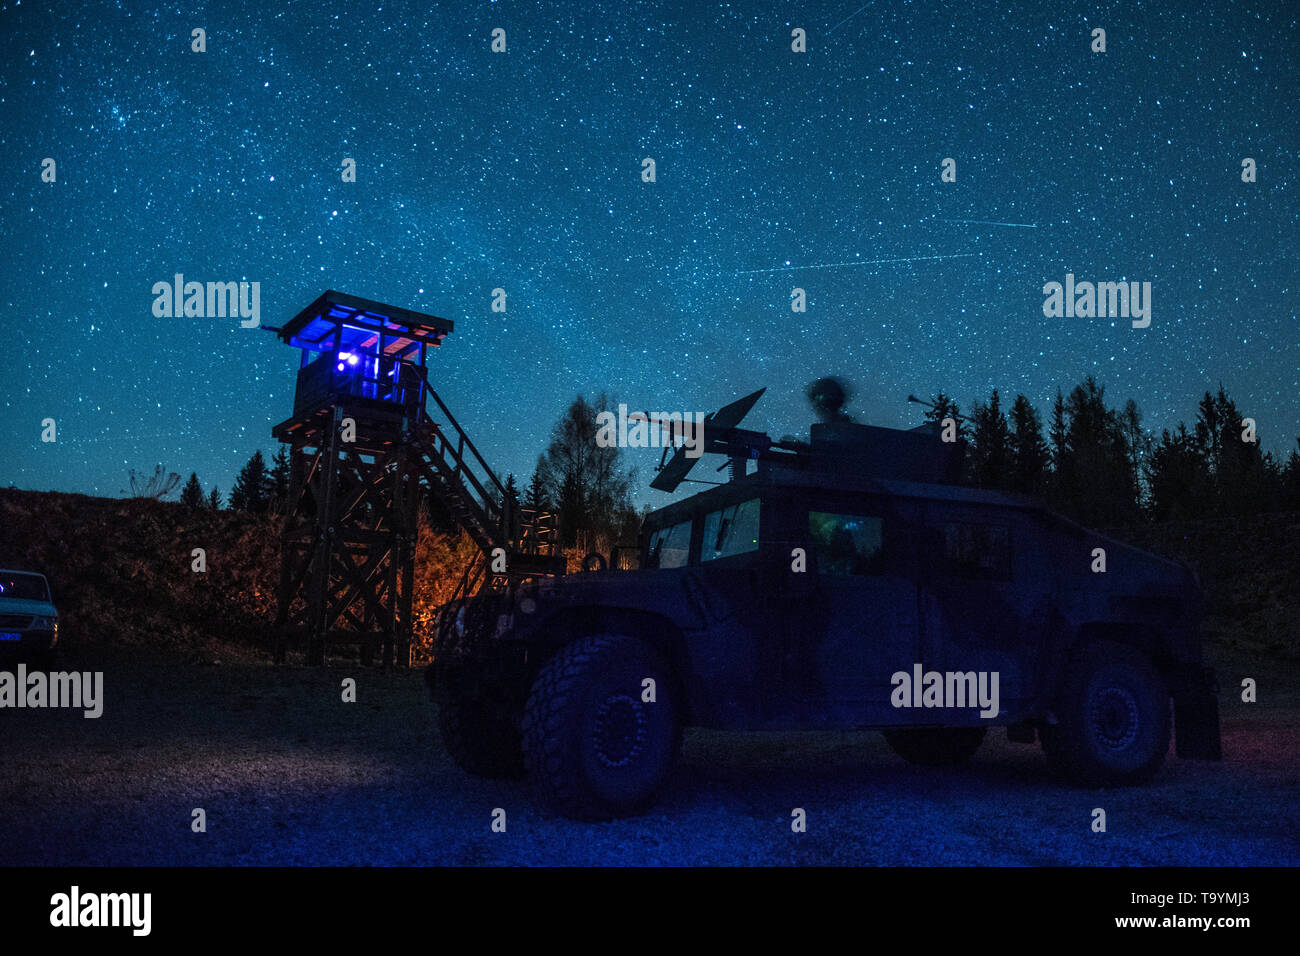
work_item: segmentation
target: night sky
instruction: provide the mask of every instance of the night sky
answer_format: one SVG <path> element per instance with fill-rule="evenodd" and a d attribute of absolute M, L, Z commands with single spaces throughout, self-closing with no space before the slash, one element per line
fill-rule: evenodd
<path fill-rule="evenodd" d="M 1264 449 L 1286 454 L 1300 433 L 1297 220 L 1299 5 L 1235 3 L 816 4 L 580 3 L 314 3 L 92 4 L 0 1 L 0 303 L 6 343 L 0 485 L 114 495 L 155 462 L 225 490 L 254 449 L 276 450 L 269 428 L 290 414 L 297 352 L 234 318 L 154 318 L 152 284 L 173 279 L 261 282 L 261 323 L 279 326 L 328 287 L 453 319 L 457 328 L 431 362 L 431 380 L 495 468 L 526 479 L 552 425 L 575 394 L 606 391 L 642 409 L 706 411 L 766 384 L 770 389 L 745 424 L 779 435 L 807 429 L 806 383 L 836 373 L 857 388 L 850 412 L 873 425 L 914 426 L 922 410 L 904 399 L 945 389 L 965 407 L 998 386 L 1006 401 L 1023 391 L 1046 416 L 1054 392 L 1095 373 L 1114 406 L 1133 396 L 1155 430 L 1193 419 L 1198 395 L 1222 382 L 1244 413 L 1256 417 Z M 1043 317 L 1043 284 L 1076 280 L 1152 282 L 1152 324 L 1141 331 L 1124 319 Z M 644 488 L 658 454 L 640 450 L 641 502 L 664 500 Z M 807 289 L 808 312 L 791 312 L 792 287 Z M 192 28 L 207 30 L 207 53 L 190 52 Z M 791 52 L 792 28 L 807 30 L 807 54 Z M 1090 52 L 1092 28 L 1106 29 L 1107 53 Z M 1258 182 L 1241 182 L 1242 158 L 1257 160 Z M 341 182 L 342 158 L 357 160 L 357 183 Z M 957 160 L 957 182 L 939 181 L 944 157 Z M 39 441 L 45 417 L 57 420 L 58 442 Z M 490 52 L 494 27 L 506 29 L 507 53 Z M 507 290 L 506 314 L 490 311 L 493 288 Z M 657 182 L 641 182 L 642 158 L 656 159 Z M 57 182 L 41 182 L 43 158 L 57 160 Z"/>

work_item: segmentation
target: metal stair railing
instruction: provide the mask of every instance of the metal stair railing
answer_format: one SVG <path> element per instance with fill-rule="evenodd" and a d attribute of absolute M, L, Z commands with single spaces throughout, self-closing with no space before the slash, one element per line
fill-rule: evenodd
<path fill-rule="evenodd" d="M 501 501 L 506 499 L 504 487 L 459 423 L 429 383 L 426 368 L 415 366 L 424 386 L 423 395 L 433 400 L 442 420 L 432 415 L 427 401 L 422 403 L 416 427 L 424 454 L 421 461 L 427 476 L 434 480 L 436 489 L 443 492 L 453 512 L 480 547 L 487 553 L 494 547 L 510 548 Z"/>
<path fill-rule="evenodd" d="M 458 421 L 428 382 L 427 370 L 421 366 L 412 366 L 423 385 L 414 432 L 419 451 L 417 466 L 431 490 L 443 499 L 459 524 L 484 554 L 471 562 L 459 581 L 448 606 L 472 595 L 485 586 L 491 589 L 502 586 L 509 575 L 495 574 L 488 569 L 492 550 L 499 547 L 510 553 L 554 557 L 558 552 L 558 530 L 554 513 L 519 506 L 510 496 Z M 450 626 L 450 621 L 443 620 L 438 630 Z M 426 399 L 432 398 L 436 416 Z"/>

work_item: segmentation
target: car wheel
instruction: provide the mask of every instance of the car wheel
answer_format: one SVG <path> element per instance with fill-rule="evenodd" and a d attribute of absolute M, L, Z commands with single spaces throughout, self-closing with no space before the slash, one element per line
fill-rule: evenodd
<path fill-rule="evenodd" d="M 1150 778 L 1159 769 L 1167 753 L 1171 736 L 1170 697 L 1165 684 L 1147 656 L 1130 647 L 1107 641 L 1097 641 L 1079 648 L 1072 657 L 1054 711 L 1058 723 L 1042 727 L 1040 734 L 1045 754 L 1054 769 L 1075 784 L 1092 787 L 1133 784 Z"/>
<path fill-rule="evenodd" d="M 439 727 L 444 745 L 456 764 L 471 775 L 491 779 L 517 779 L 525 774 L 520 724 L 522 708 L 503 699 L 474 699 L 457 693 L 453 688 L 441 687 L 438 696 Z"/>
<path fill-rule="evenodd" d="M 986 728 L 973 727 L 969 728 L 926 728 L 884 731 L 884 737 L 896 754 L 911 764 L 936 767 L 957 765 L 967 760 L 978 750 L 986 734 Z"/>
<path fill-rule="evenodd" d="M 591 820 L 607 819 L 640 809 L 654 799 L 670 772 L 682 739 L 676 691 L 671 675 L 654 648 L 632 637 L 602 635 L 585 638 L 563 648 L 539 671 L 526 706 L 523 724 L 525 764 L 537 790 L 549 805 L 569 817 Z M 654 701 L 644 699 L 647 677 L 654 680 Z"/>

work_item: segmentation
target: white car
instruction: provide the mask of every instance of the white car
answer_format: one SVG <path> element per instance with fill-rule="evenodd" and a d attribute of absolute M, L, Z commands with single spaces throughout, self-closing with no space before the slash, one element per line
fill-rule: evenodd
<path fill-rule="evenodd" d="M 21 659 L 45 670 L 51 669 L 54 663 L 58 641 L 58 614 L 52 600 L 47 579 L 40 573 L 0 569 L 0 657 Z"/>

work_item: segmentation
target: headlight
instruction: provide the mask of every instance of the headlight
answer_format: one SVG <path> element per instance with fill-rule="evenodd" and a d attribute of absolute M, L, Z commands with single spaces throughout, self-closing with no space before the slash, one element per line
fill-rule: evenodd
<path fill-rule="evenodd" d="M 37 630 L 55 630 L 57 627 L 57 618 L 46 616 L 39 616 L 34 618 L 31 627 Z"/>

